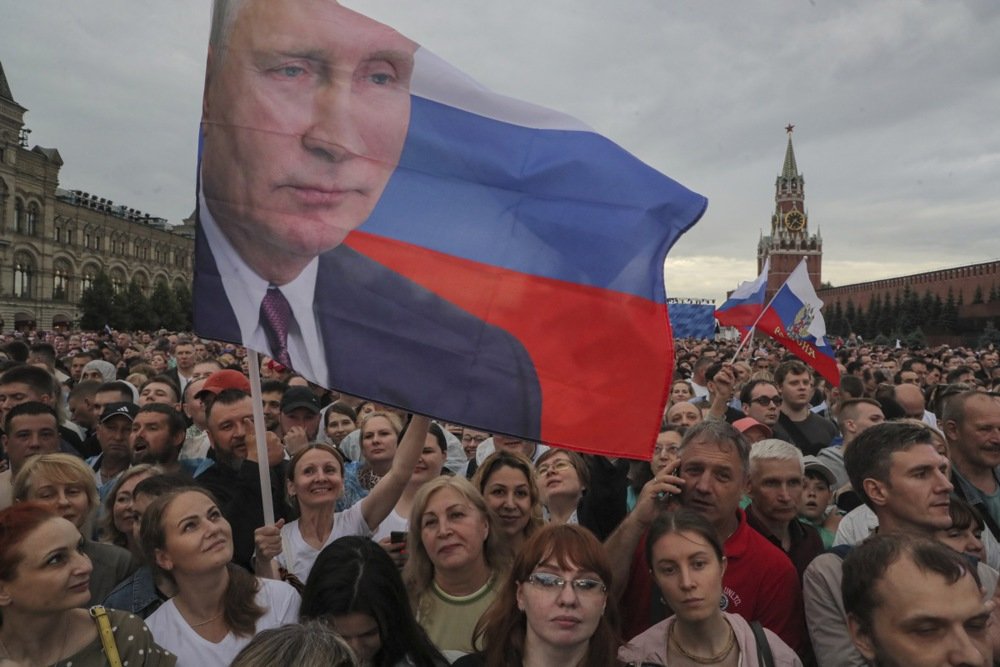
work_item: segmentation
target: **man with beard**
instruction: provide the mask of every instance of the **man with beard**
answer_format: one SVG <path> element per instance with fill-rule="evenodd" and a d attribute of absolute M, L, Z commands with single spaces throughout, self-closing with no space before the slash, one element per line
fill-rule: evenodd
<path fill-rule="evenodd" d="M 167 404 L 151 403 L 141 407 L 133 420 L 130 441 L 133 454 L 133 464 L 147 463 L 159 465 L 165 472 L 176 472 L 182 469 L 179 454 L 185 439 L 185 422 L 180 413 Z M 202 461 L 187 459 L 183 467 L 194 475 Z"/>
<path fill-rule="evenodd" d="M 264 525 L 257 448 L 254 430 L 252 402 L 250 395 L 240 389 L 224 389 L 217 394 L 207 408 L 207 430 L 211 446 L 209 458 L 214 462 L 197 475 L 196 481 L 213 493 L 223 514 L 232 526 L 234 546 L 234 562 L 249 567 L 254 548 L 254 529 Z M 285 475 L 282 464 L 284 453 L 280 440 L 274 432 L 266 431 L 266 439 L 273 505 L 276 518 L 288 518 L 290 512 L 284 500 Z"/>

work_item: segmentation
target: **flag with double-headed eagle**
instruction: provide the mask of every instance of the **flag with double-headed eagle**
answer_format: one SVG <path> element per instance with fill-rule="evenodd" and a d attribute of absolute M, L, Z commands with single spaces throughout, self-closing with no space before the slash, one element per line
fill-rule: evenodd
<path fill-rule="evenodd" d="M 825 323 L 821 311 L 823 303 L 814 290 L 808 274 L 807 262 L 804 258 L 780 288 L 764 311 L 757 325 L 757 329 L 780 343 L 817 371 L 833 386 L 839 386 L 840 377 L 833 349 L 826 337 Z"/>

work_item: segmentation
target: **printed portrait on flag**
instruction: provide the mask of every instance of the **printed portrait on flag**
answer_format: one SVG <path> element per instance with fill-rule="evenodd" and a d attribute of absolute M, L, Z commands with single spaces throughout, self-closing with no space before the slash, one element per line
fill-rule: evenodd
<path fill-rule="evenodd" d="M 643 398 L 617 396 L 614 374 L 631 372 L 636 362 L 613 352 L 600 369 L 589 363 L 611 340 L 627 346 L 635 338 L 664 375 L 671 353 L 661 277 L 658 291 L 644 275 L 701 213 L 706 202 L 567 117 L 491 94 L 396 31 L 331 0 L 215 0 L 202 120 L 194 301 L 195 331 L 205 337 L 242 343 L 271 356 L 320 385 L 434 417 L 495 432 L 602 451 L 611 428 L 586 428 L 581 411 L 638 403 L 644 423 L 640 440 L 655 438 L 656 407 L 668 378 L 646 373 Z M 629 168 L 609 181 L 589 164 L 610 159 L 607 171 Z M 596 325 L 612 327 L 602 336 L 587 331 Z"/>

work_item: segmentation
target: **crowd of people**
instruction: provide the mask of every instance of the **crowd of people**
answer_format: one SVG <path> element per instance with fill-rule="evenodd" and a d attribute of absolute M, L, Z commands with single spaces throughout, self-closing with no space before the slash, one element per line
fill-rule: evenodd
<path fill-rule="evenodd" d="M 0 342 L 0 444 L 0 665 L 347 665 L 382 666 L 635 665 L 991 665 L 1000 643 L 994 597 L 1000 575 L 1000 365 L 997 350 L 880 348 L 854 340 L 837 351 L 842 380 L 830 387 L 807 366 L 766 343 L 756 343 L 738 360 L 731 344 L 677 340 L 676 365 L 661 428 L 648 462 L 603 457 L 439 421 L 313 385 L 272 359 L 261 365 L 264 446 L 259 447 L 244 349 L 182 334 L 108 332 L 5 335 Z M 265 496 L 277 521 L 265 521 Z"/>

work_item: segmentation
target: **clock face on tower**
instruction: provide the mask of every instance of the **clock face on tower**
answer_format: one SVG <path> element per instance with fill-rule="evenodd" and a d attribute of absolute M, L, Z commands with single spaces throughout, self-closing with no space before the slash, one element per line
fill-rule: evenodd
<path fill-rule="evenodd" d="M 793 231 L 800 231 L 805 227 L 805 222 L 803 214 L 796 210 L 794 210 L 785 215 L 785 225 L 788 230 Z"/>

